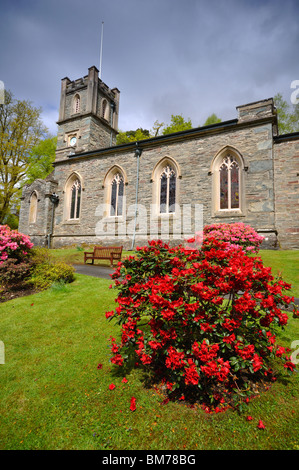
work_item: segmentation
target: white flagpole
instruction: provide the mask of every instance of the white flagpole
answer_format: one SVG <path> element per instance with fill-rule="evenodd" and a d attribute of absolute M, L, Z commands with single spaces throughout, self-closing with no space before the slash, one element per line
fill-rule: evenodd
<path fill-rule="evenodd" d="M 102 58 L 103 42 L 103 27 L 104 23 L 102 20 L 101 40 L 101 44 L 100 55 L 100 64 L 99 77 L 101 80 L 102 76 Z"/>

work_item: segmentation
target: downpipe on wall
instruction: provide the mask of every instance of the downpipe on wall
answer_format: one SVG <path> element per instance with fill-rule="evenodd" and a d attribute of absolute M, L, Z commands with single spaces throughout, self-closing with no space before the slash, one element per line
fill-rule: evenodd
<path fill-rule="evenodd" d="M 135 205 L 134 224 L 134 228 L 133 233 L 131 250 L 134 250 L 136 231 L 137 218 L 138 200 L 138 196 L 139 178 L 139 174 L 140 158 L 142 151 L 142 150 L 139 146 L 137 141 L 136 144 L 135 155 L 137 158 L 137 167 L 136 184 L 136 188 Z"/>
<path fill-rule="evenodd" d="M 48 249 L 52 248 L 51 247 L 51 242 L 53 234 L 54 224 L 54 218 L 55 208 L 57 205 L 59 201 L 59 197 L 56 193 L 52 193 L 49 197 L 51 202 L 52 202 L 52 212 L 51 225 L 50 234 L 49 232 L 47 236 L 48 240 Z"/>

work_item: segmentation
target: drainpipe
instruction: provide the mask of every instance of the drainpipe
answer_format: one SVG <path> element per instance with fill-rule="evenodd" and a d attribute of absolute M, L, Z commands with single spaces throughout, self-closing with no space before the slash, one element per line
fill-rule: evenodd
<path fill-rule="evenodd" d="M 58 203 L 59 201 L 59 197 L 56 193 L 52 193 L 49 197 L 52 203 L 52 211 L 51 226 L 50 233 L 48 233 L 48 249 L 52 248 L 51 247 L 51 239 L 53 234 L 54 222 L 54 215 L 55 207 Z"/>
<path fill-rule="evenodd" d="M 139 168 L 140 158 L 142 151 L 143 150 L 139 148 L 138 143 L 137 141 L 136 144 L 135 155 L 137 158 L 137 168 L 136 187 L 135 207 L 134 224 L 134 228 L 132 242 L 131 250 L 135 249 L 134 248 L 136 231 L 137 217 L 138 197 L 139 174 Z"/>

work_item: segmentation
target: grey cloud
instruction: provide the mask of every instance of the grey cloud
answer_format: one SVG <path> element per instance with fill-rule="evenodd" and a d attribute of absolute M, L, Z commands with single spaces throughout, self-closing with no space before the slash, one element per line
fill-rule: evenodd
<path fill-rule="evenodd" d="M 14 1 L 2 0 L 0 40 L 3 46 L 0 50 L 0 78 L 16 97 L 33 101 L 36 106 L 43 106 L 46 124 L 56 130 L 55 113 L 59 106 L 60 80 L 66 76 L 75 79 L 87 74 L 87 68 L 93 65 L 99 66 L 101 24 L 104 20 L 103 65 L 103 80 L 111 87 L 117 86 L 121 92 L 119 127 L 123 130 L 139 127 L 151 128 L 155 120 L 170 121 L 170 114 L 182 114 L 196 125 L 202 124 L 208 115 L 214 112 L 224 120 L 233 118 L 236 114 L 235 106 L 259 99 L 267 98 L 281 91 L 287 99 L 291 81 L 299 78 L 297 55 L 299 36 L 298 19 L 299 5 L 297 0 L 254 0 L 250 2 L 243 0 L 188 0 L 184 2 L 177 0 L 87 0 L 40 0 Z"/>

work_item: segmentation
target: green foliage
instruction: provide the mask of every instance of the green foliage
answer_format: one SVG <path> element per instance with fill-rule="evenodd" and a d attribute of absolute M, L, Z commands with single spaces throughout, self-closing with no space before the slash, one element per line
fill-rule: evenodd
<path fill-rule="evenodd" d="M 14 241 L 7 242 L 8 236 L 2 237 L 6 244 L 13 248 L 6 248 L 5 257 L 0 263 L 0 277 L 1 293 L 2 299 L 6 299 L 9 293 L 19 291 L 25 291 L 31 289 L 38 291 L 44 290 L 50 287 L 54 284 L 60 286 L 64 284 L 73 282 L 75 278 L 74 272 L 74 268 L 70 265 L 62 261 L 58 261 L 54 259 L 49 255 L 49 249 L 37 247 L 28 249 L 23 256 L 17 245 L 18 240 L 17 235 L 21 236 L 20 240 L 24 243 L 24 236 L 17 232 L 14 236 Z M 5 227 L 5 233 L 11 233 Z"/>
<path fill-rule="evenodd" d="M 162 135 L 167 135 L 173 133 L 190 129 L 192 129 L 192 124 L 190 118 L 186 121 L 183 117 L 182 115 L 171 115 L 171 122 L 167 126 L 163 128 Z"/>
<path fill-rule="evenodd" d="M 5 218 L 10 211 L 10 207 L 12 203 L 18 195 L 20 190 L 20 185 L 24 179 L 29 166 L 29 157 L 30 153 L 47 131 L 41 120 L 41 109 L 33 106 L 31 102 L 23 100 L 23 101 L 14 99 L 12 93 L 8 91 L 5 94 L 5 104 L 0 107 L 0 185 L 1 189 L 0 196 L 0 224 L 2 224 Z"/>
<path fill-rule="evenodd" d="M 287 101 L 283 99 L 282 94 L 279 93 L 274 96 L 274 102 L 277 109 L 278 122 L 279 134 L 284 134 L 291 133 L 299 131 L 299 104 L 295 105 L 291 105 L 287 103 Z"/>
<path fill-rule="evenodd" d="M 30 276 L 32 265 L 31 261 L 29 259 L 25 259 L 19 262 L 17 259 L 9 258 L 0 264 L 0 282 L 3 287 L 7 290 L 16 290 L 23 287 L 24 282 Z"/>
<path fill-rule="evenodd" d="M 55 283 L 59 282 L 70 283 L 74 281 L 75 277 L 74 272 L 75 272 L 73 267 L 61 261 L 53 261 L 49 255 L 47 248 L 35 248 L 32 258 L 33 268 L 32 267 L 31 275 L 27 282 L 31 286 L 38 291 L 46 289 L 50 287 Z"/>
<path fill-rule="evenodd" d="M 221 119 L 214 113 L 210 115 L 206 120 L 204 124 L 204 126 L 212 125 L 217 123 L 221 122 Z"/>
<path fill-rule="evenodd" d="M 12 230 L 16 230 L 18 227 L 19 221 L 18 216 L 12 213 L 8 213 L 5 217 L 4 219 L 4 223 L 9 226 Z"/>
<path fill-rule="evenodd" d="M 185 120 L 182 115 L 171 115 L 171 122 L 165 126 L 163 122 L 161 123 L 155 121 L 153 128 L 151 132 L 145 129 L 139 128 L 133 132 L 133 130 L 124 132 L 120 131 L 117 137 L 116 143 L 119 145 L 142 140 L 155 137 L 162 133 L 162 135 L 165 135 L 185 130 L 192 129 L 192 124 L 190 119 Z"/>
<path fill-rule="evenodd" d="M 29 155 L 28 160 L 29 166 L 26 175 L 26 184 L 30 184 L 38 178 L 44 179 L 46 177 L 53 171 L 53 163 L 55 159 L 55 152 L 57 144 L 57 137 L 51 136 L 40 141 L 32 150 Z"/>
<path fill-rule="evenodd" d="M 134 131 L 132 130 L 124 132 L 120 131 L 118 135 L 116 141 L 117 145 L 125 144 L 128 143 L 142 140 L 150 138 L 151 136 L 148 130 L 140 128 L 138 128 L 138 129 Z"/>

